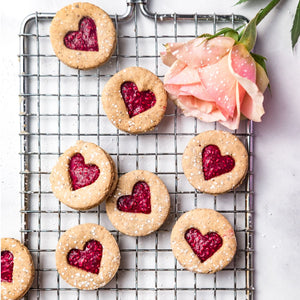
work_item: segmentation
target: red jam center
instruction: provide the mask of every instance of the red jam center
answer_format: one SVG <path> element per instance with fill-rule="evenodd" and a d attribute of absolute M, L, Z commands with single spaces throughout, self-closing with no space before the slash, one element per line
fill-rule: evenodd
<path fill-rule="evenodd" d="M 209 180 L 210 179 L 229 172 L 233 169 L 235 165 L 235 161 L 234 160 L 231 156 L 227 155 L 226 156 L 222 156 L 219 149 L 216 145 L 208 145 L 203 149 L 202 154 L 202 164 L 204 175 L 205 180 Z"/>
<path fill-rule="evenodd" d="M 126 106 L 130 118 L 139 114 L 149 109 L 154 106 L 156 102 L 156 98 L 153 92 L 151 91 L 144 91 L 140 92 L 134 82 L 124 82 L 121 86 L 121 93 Z"/>
<path fill-rule="evenodd" d="M 126 195 L 119 198 L 117 202 L 117 208 L 121 211 L 125 212 L 138 213 L 150 214 L 151 212 L 150 193 L 150 189 L 147 183 L 142 181 L 138 181 L 134 186 L 132 191 L 132 195 Z"/>
<path fill-rule="evenodd" d="M 13 254 L 9 251 L 5 250 L 6 251 L 1 251 L 1 282 L 7 282 L 11 283 L 12 282 L 14 262 L 14 258 Z"/>
<path fill-rule="evenodd" d="M 84 158 L 80 153 L 76 153 L 71 159 L 69 165 L 69 172 L 71 179 L 73 190 L 76 190 L 89 185 L 96 181 L 100 174 L 100 170 L 99 169 L 96 165 L 90 164 L 85 164 L 84 159 Z"/>
<path fill-rule="evenodd" d="M 221 237 L 216 233 L 214 232 L 210 232 L 205 235 L 202 235 L 200 231 L 195 228 L 191 228 L 187 230 L 185 234 L 185 238 L 195 254 L 196 254 L 202 263 L 208 259 L 210 257 L 220 248 L 221 248 L 223 242 Z"/>
<path fill-rule="evenodd" d="M 68 32 L 64 38 L 64 43 L 67 48 L 75 50 L 86 51 L 98 51 L 97 32 L 95 22 L 89 17 L 84 17 L 80 20 L 79 25 L 79 31 L 74 31 Z"/>
<path fill-rule="evenodd" d="M 73 266 L 95 274 L 99 274 L 99 270 L 102 256 L 103 248 L 100 242 L 99 242 L 95 240 L 90 240 L 85 244 L 84 249 L 84 250 L 75 249 L 71 249 L 68 254 L 67 259 L 69 264 Z"/>

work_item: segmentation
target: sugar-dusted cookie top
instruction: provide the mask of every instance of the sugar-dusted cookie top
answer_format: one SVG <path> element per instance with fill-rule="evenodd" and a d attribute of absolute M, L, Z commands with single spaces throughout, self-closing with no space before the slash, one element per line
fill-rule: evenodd
<path fill-rule="evenodd" d="M 50 38 L 53 49 L 57 57 L 64 63 L 72 68 L 81 69 L 89 69 L 97 67 L 105 63 L 110 58 L 114 51 L 116 43 L 116 35 L 113 23 L 108 14 L 98 7 L 92 4 L 85 2 L 78 2 L 67 6 L 58 11 L 52 21 L 50 29 Z"/>
<path fill-rule="evenodd" d="M 191 139 L 184 151 L 182 159 L 182 165 L 184 173 L 191 185 L 201 192 L 212 194 L 219 194 L 224 193 L 236 187 L 241 184 L 247 173 L 248 167 L 248 154 L 246 149 L 242 142 L 235 136 L 229 132 L 212 130 L 210 131 L 203 132 Z"/>
<path fill-rule="evenodd" d="M 50 180 L 53 193 L 59 200 L 73 209 L 86 210 L 96 206 L 107 199 L 114 190 L 115 188 L 118 177 L 116 168 L 113 161 L 107 152 L 106 152 L 96 144 L 82 141 L 77 141 L 75 145 L 66 150 L 59 158 L 56 164 L 53 168 L 50 176 Z"/>
<path fill-rule="evenodd" d="M 167 188 L 158 176 L 148 171 L 142 170 L 136 170 L 125 174 L 120 177 L 117 187 L 114 193 L 106 202 L 106 208 L 107 214 L 114 227 L 123 233 L 132 236 L 142 236 L 147 235 L 156 230 L 161 226 L 166 219 L 168 215 L 170 207 L 170 198 Z"/>
<path fill-rule="evenodd" d="M 152 130 L 160 122 L 164 115 L 167 105 L 167 95 L 164 89 L 163 84 L 157 76 L 148 70 L 140 67 L 130 67 L 120 71 L 111 78 L 106 84 L 103 90 L 101 101 L 107 116 L 114 126 L 124 131 L 134 134 L 141 133 Z"/>
<path fill-rule="evenodd" d="M 224 268 L 230 263 L 236 252 L 236 239 L 234 231 L 227 219 L 221 214 L 211 209 L 195 209 L 183 214 L 177 221 L 172 230 L 171 237 L 171 245 L 173 253 L 178 261 L 185 269 L 198 273 L 214 273 Z"/>
<path fill-rule="evenodd" d="M 30 253 L 26 247 L 17 240 L 12 238 L 2 238 L 1 241 L 1 299 L 6 300 L 10 300 L 21 299 L 26 293 L 29 289 L 33 282 L 35 273 L 34 268 L 33 261 Z"/>
<path fill-rule="evenodd" d="M 56 266 L 59 273 L 67 283 L 79 289 L 88 290 L 93 290 L 104 286 L 115 276 L 120 264 L 120 255 L 119 248 L 113 235 L 102 226 L 96 224 L 88 223 L 75 226 L 65 232 L 61 237 L 56 248 Z"/>

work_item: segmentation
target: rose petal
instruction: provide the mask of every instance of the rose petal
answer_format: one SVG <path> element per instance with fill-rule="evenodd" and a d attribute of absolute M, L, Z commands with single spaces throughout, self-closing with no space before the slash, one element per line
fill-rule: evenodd
<path fill-rule="evenodd" d="M 262 93 L 264 93 L 268 86 L 269 82 L 269 80 L 266 73 L 264 69 L 260 64 L 256 63 L 256 83 L 259 89 Z"/>
<path fill-rule="evenodd" d="M 261 120 L 261 116 L 264 114 L 263 103 L 258 101 L 262 101 L 260 97 L 256 97 L 253 99 L 247 94 L 246 94 L 243 100 L 241 108 L 241 111 L 244 116 L 254 121 L 259 121 Z M 269 83 L 269 80 L 265 71 L 260 65 L 256 63 L 256 81 L 259 89 L 263 94 L 266 89 Z"/>
<path fill-rule="evenodd" d="M 199 73 L 198 73 L 197 69 L 186 66 L 185 68 L 175 75 L 165 80 L 165 84 L 169 84 L 186 85 L 197 83 L 201 82 L 200 81 Z"/>
<path fill-rule="evenodd" d="M 244 93 L 244 89 L 240 86 L 238 82 L 236 82 L 236 108 L 234 114 L 235 115 L 231 118 L 229 118 L 225 121 L 220 121 L 221 124 L 226 127 L 230 129 L 230 130 L 234 130 L 238 129 L 240 121 L 240 112 L 241 114 L 240 107 L 240 94 L 242 94 Z"/>
<path fill-rule="evenodd" d="M 220 60 L 223 56 L 227 55 L 235 42 L 233 38 L 227 37 L 217 37 L 207 41 L 205 38 L 197 38 L 184 43 L 169 43 L 166 47 L 167 53 L 170 53 L 179 60 L 180 60 L 189 66 L 197 68 L 200 67 L 204 67 L 208 65 L 214 64 Z M 164 55 L 167 66 L 171 60 L 170 56 L 166 54 L 162 54 Z"/>
<path fill-rule="evenodd" d="M 185 86 L 186 85 L 181 86 L 179 90 L 179 95 L 191 95 L 199 99 L 207 101 L 216 102 L 212 98 L 207 92 L 203 85 L 200 83 L 196 83 L 198 84 L 193 84 Z"/>
<path fill-rule="evenodd" d="M 164 86 L 170 97 L 174 100 L 174 97 L 177 97 L 180 93 L 180 86 L 178 85 L 171 85 L 166 83 L 182 71 L 186 66 L 187 65 L 178 60 L 176 60 L 172 65 L 165 75 L 164 80 Z"/>
<path fill-rule="evenodd" d="M 237 44 L 239 45 L 235 45 L 229 55 L 229 67 L 231 72 L 246 91 L 250 98 L 252 98 L 252 105 L 249 105 L 249 99 L 247 98 L 243 111 L 245 111 L 245 116 L 250 119 L 257 122 L 261 122 L 261 116 L 265 113 L 262 105 L 264 97 L 262 93 L 256 84 L 256 75 L 253 79 L 253 70 L 256 66 L 254 60 L 242 44 Z M 237 61 L 246 61 L 248 63 L 243 65 L 244 69 L 239 67 Z"/>
<path fill-rule="evenodd" d="M 171 100 L 175 100 L 180 94 L 180 90 L 181 86 L 177 85 L 164 85 L 165 90 L 168 92 L 168 95 Z"/>
<path fill-rule="evenodd" d="M 218 63 L 204 67 L 199 70 L 201 81 L 206 89 L 211 98 L 215 100 L 216 104 L 229 116 L 233 117 L 236 104 L 236 78 L 232 74 L 229 69 L 228 60 L 228 55 L 222 58 Z"/>
<path fill-rule="evenodd" d="M 244 78 L 246 78 L 255 83 L 256 81 L 256 71 L 255 62 L 253 58 L 247 50 L 244 45 L 240 44 L 236 44 L 232 49 L 230 53 L 229 62 L 234 73 Z"/>
<path fill-rule="evenodd" d="M 204 113 L 210 113 L 215 109 L 216 105 L 210 102 L 199 100 L 199 99 L 192 96 L 180 96 L 178 98 L 181 104 L 182 103 L 185 107 L 186 108 L 193 109 L 197 109 Z"/>
<path fill-rule="evenodd" d="M 166 73 L 164 79 L 164 83 L 167 84 L 169 80 L 181 72 L 186 66 L 187 65 L 179 60 L 176 60 L 172 65 L 168 71 Z"/>
<path fill-rule="evenodd" d="M 203 121 L 208 122 L 213 122 L 223 120 L 225 121 L 226 119 L 220 111 L 213 103 L 205 101 L 200 100 L 192 96 L 179 96 L 177 100 L 176 99 L 176 104 L 181 108 L 185 116 L 190 116 L 195 117 Z"/>

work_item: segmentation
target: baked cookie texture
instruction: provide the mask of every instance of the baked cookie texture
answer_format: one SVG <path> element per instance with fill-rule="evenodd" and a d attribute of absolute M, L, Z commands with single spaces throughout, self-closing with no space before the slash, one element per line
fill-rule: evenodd
<path fill-rule="evenodd" d="M 236 239 L 234 231 L 228 220 L 221 214 L 211 209 L 195 209 L 183 214 L 177 221 L 172 230 L 171 237 L 171 246 L 174 255 L 183 268 L 196 273 L 214 273 L 222 269 L 228 265 L 234 257 L 236 250 Z M 222 238 L 222 246 L 213 254 L 203 262 L 198 258 L 185 238 L 185 234 L 190 228 L 194 228 L 200 231 L 204 236 L 211 232 L 216 233 Z"/>
<path fill-rule="evenodd" d="M 125 174 L 119 178 L 119 181 L 116 189 L 114 193 L 106 202 L 106 210 L 108 217 L 115 228 L 126 235 L 135 236 L 145 236 L 157 230 L 164 222 L 169 214 L 170 206 L 170 197 L 167 188 L 158 176 L 148 171 L 142 170 L 136 170 Z M 132 195 L 133 189 L 136 184 L 142 182 L 144 182 L 149 186 L 150 196 L 151 212 L 147 211 L 146 213 L 140 212 L 135 212 L 121 211 L 118 207 L 118 201 L 120 197 Z M 143 201 L 143 198 L 142 198 L 136 201 Z M 133 201 L 137 199 L 132 199 Z"/>
<path fill-rule="evenodd" d="M 102 92 L 101 102 L 108 117 L 112 124 L 121 130 L 133 134 L 137 134 L 149 131 L 159 124 L 165 113 L 167 105 L 167 95 L 162 82 L 157 76 L 148 70 L 140 67 L 130 67 L 120 71 L 111 78 L 106 84 Z M 121 85 L 126 82 L 130 82 L 135 84 L 140 92 L 150 91 L 155 95 L 156 103 L 150 108 L 140 113 L 130 117 L 121 92 Z"/>
<path fill-rule="evenodd" d="M 184 151 L 182 159 L 182 165 L 184 173 L 191 185 L 198 190 L 202 192 L 214 195 L 224 193 L 239 186 L 243 181 L 247 174 L 248 168 L 248 154 L 246 149 L 242 142 L 235 136 L 229 132 L 212 130 L 203 132 L 191 139 Z M 203 150 L 210 145 L 216 146 L 219 148 L 221 157 L 213 158 L 212 160 L 216 159 L 216 164 L 218 164 L 218 160 L 226 156 L 230 156 L 234 161 L 234 166 L 231 171 L 225 173 L 206 180 L 204 175 L 203 166 Z"/>
<path fill-rule="evenodd" d="M 10 300 L 21 299 L 27 292 L 33 283 L 35 271 L 34 268 L 33 260 L 30 253 L 26 247 L 17 240 L 12 238 L 1 238 L 1 270 L 4 266 L 5 260 L 4 256 L 8 251 L 13 257 L 12 282 L 4 281 L 1 273 L 1 299 L 6 300 Z"/>
<path fill-rule="evenodd" d="M 105 286 L 115 276 L 120 264 L 120 251 L 115 239 L 110 232 L 103 227 L 96 224 L 89 223 L 78 225 L 66 231 L 61 237 L 57 245 L 56 252 L 56 267 L 61 277 L 69 284 L 79 289 L 86 290 L 93 290 Z M 102 252 L 100 266 L 98 274 L 86 271 L 80 268 L 70 265 L 68 261 L 68 255 L 71 250 L 76 249 L 84 250 L 85 244 L 90 241 L 97 241 L 101 243 L 102 247 Z M 91 256 L 89 259 L 94 260 Z"/>
<path fill-rule="evenodd" d="M 68 5 L 57 12 L 51 23 L 50 30 L 50 38 L 53 49 L 57 57 L 65 64 L 73 68 L 85 70 L 95 68 L 107 62 L 115 50 L 116 42 L 116 32 L 113 23 L 108 14 L 98 7 L 90 3 L 84 2 L 79 2 Z M 67 48 L 64 41 L 66 35 L 71 32 L 78 31 L 80 22 L 85 17 L 91 18 L 94 22 L 96 26 L 98 49 L 98 51 L 84 51 Z"/>
<path fill-rule="evenodd" d="M 96 206 L 107 199 L 113 192 L 116 186 L 118 179 L 117 169 L 110 155 L 97 145 L 93 143 L 86 142 L 78 140 L 76 144 L 65 151 L 59 158 L 50 175 L 50 181 L 53 193 L 62 203 L 74 209 L 81 210 L 86 210 Z M 79 152 L 83 157 L 86 165 L 92 164 L 97 166 L 100 171 L 99 177 L 91 184 L 75 190 L 73 189 L 69 169 L 70 159 Z"/>

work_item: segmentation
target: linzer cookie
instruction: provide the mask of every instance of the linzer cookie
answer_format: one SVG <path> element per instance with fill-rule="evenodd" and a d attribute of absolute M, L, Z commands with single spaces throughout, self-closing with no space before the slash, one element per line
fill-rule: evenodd
<path fill-rule="evenodd" d="M 105 111 L 112 124 L 121 130 L 134 134 L 141 133 L 152 130 L 160 122 L 164 115 L 167 104 L 167 95 L 164 89 L 163 84 L 158 77 L 148 70 L 138 67 L 129 67 L 115 74 L 106 84 L 103 90 L 101 100 Z"/>
<path fill-rule="evenodd" d="M 187 270 L 198 273 L 214 273 L 224 268 L 230 263 L 236 252 L 236 240 L 234 230 L 226 218 L 219 213 L 211 209 L 195 209 L 182 215 L 177 221 L 172 230 L 171 237 L 171 245 L 173 253 L 180 264 Z"/>
<path fill-rule="evenodd" d="M 117 187 L 114 193 L 106 202 L 106 209 L 108 217 L 116 229 L 125 234 L 132 236 L 145 236 L 158 229 L 164 222 L 168 215 L 170 207 L 170 198 L 166 187 L 159 177 L 150 172 L 142 170 L 134 170 L 120 177 Z"/>
<path fill-rule="evenodd" d="M 183 154 L 182 161 L 182 165 L 184 173 L 191 185 L 200 191 L 211 194 L 219 194 L 224 193 L 240 185 L 247 174 L 248 166 L 248 153 L 241 141 L 235 136 L 227 132 L 221 131 L 206 131 L 191 139 L 186 148 Z"/>
<path fill-rule="evenodd" d="M 89 223 L 76 226 L 66 231 L 61 237 L 57 245 L 56 252 L 56 266 L 59 273 L 67 283 L 79 289 L 88 290 L 93 290 L 104 286 L 115 276 L 120 264 L 120 255 L 119 248 L 113 236 L 105 228 L 99 225 Z"/>
<path fill-rule="evenodd" d="M 54 195 L 63 203 L 74 209 L 82 210 L 86 210 L 95 206 L 106 200 L 114 190 L 116 186 L 118 178 L 116 167 L 111 157 L 101 148 L 95 144 L 81 141 L 77 141 L 76 144 L 64 152 L 59 158 L 57 163 L 51 172 L 50 179 L 51 184 Z"/>
<path fill-rule="evenodd" d="M 59 59 L 68 66 L 79 69 L 89 69 L 97 67 L 105 63 L 110 58 L 114 51 L 116 43 L 116 35 L 114 26 L 108 14 L 98 7 L 89 3 L 82 3 L 78 2 L 67 6 L 58 11 L 52 21 L 50 29 L 50 38 L 54 52 Z"/>
<path fill-rule="evenodd" d="M 30 253 L 26 247 L 17 240 L 12 238 L 2 238 L 1 241 L 1 299 L 6 300 L 10 300 L 21 299 L 26 293 L 32 284 L 34 279 L 34 267 L 32 258 Z"/>

